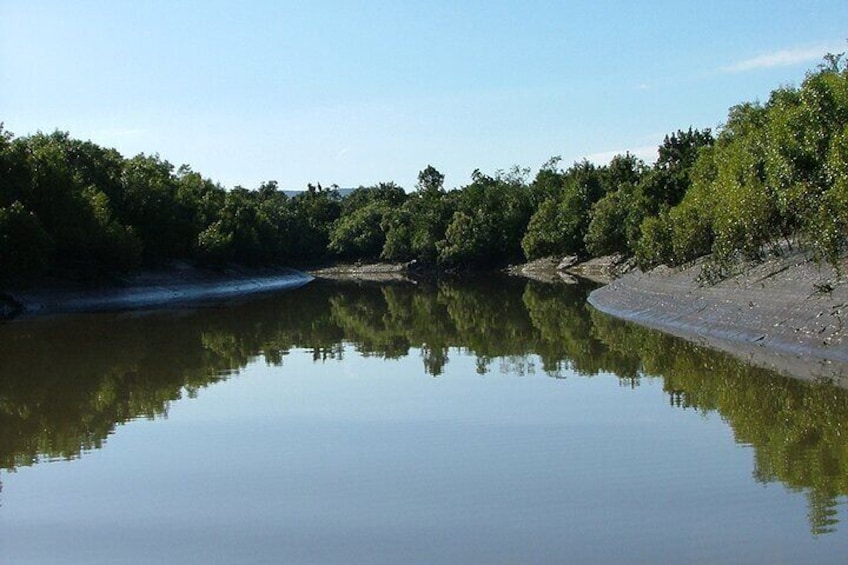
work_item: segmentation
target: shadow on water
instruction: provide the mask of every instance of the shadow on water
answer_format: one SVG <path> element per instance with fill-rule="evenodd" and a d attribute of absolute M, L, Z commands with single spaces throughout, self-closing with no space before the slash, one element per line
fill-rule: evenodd
<path fill-rule="evenodd" d="M 719 413 L 734 431 L 736 441 L 754 448 L 754 479 L 764 483 L 777 481 L 808 496 L 810 528 L 817 535 L 835 530 L 838 501 L 848 493 L 848 392 L 827 383 L 810 384 L 787 379 L 683 341 L 611 318 L 586 305 L 587 286 L 550 285 L 513 279 L 490 278 L 434 283 L 375 285 L 318 281 L 290 293 L 216 307 L 148 313 L 83 315 L 0 324 L 0 468 L 12 470 L 48 459 L 69 459 L 102 445 L 118 424 L 139 418 L 154 418 L 167 414 L 169 403 L 226 379 L 256 359 L 282 366 L 291 349 L 308 350 L 316 361 L 345 356 L 345 344 L 363 355 L 391 358 L 420 355 L 426 374 L 441 376 L 453 349 L 476 356 L 478 373 L 496 370 L 516 376 L 538 371 L 555 378 L 614 374 L 625 387 L 637 387 L 645 379 L 660 379 L 672 407 Z"/>

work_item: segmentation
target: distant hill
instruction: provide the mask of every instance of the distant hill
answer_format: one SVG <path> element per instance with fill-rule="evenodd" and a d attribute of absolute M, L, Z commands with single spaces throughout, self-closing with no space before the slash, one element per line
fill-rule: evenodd
<path fill-rule="evenodd" d="M 290 198 L 302 193 L 306 190 L 283 190 L 281 191 Z M 353 188 L 339 188 L 338 191 L 341 197 L 345 197 L 357 189 Z"/>

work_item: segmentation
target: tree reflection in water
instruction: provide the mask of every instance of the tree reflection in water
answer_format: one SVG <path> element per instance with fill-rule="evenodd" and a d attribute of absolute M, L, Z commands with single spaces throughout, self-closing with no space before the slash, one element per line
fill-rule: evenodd
<path fill-rule="evenodd" d="M 610 318 L 586 306 L 586 286 L 552 285 L 505 278 L 489 278 L 432 283 L 375 285 L 319 281 L 279 296 L 216 307 L 115 315 L 89 315 L 40 320 L 24 320 L 0 325 L 0 465 L 8 471 L 46 459 L 78 457 L 84 451 L 101 447 L 117 425 L 135 418 L 153 418 L 167 413 L 169 403 L 227 378 L 258 358 L 272 365 L 283 365 L 291 349 L 307 349 L 315 361 L 344 358 L 346 346 L 360 354 L 391 359 L 420 354 L 426 374 L 441 376 L 453 350 L 474 354 L 478 373 L 487 373 L 496 363 L 500 372 L 521 375 L 540 370 L 553 378 L 615 374 L 624 386 L 637 387 L 643 379 L 661 378 L 671 406 L 721 414 L 733 429 L 736 441 L 754 448 L 754 479 L 764 483 L 777 481 L 808 495 L 810 528 L 817 535 L 835 530 L 837 502 L 848 493 L 848 392 L 828 383 L 810 384 L 787 379 L 677 339 Z"/>

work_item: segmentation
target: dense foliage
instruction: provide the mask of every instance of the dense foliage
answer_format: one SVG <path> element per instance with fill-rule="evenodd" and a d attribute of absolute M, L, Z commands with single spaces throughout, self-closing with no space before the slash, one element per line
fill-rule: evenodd
<path fill-rule="evenodd" d="M 691 186 L 678 205 L 652 218 L 643 227 L 644 235 L 637 247 L 637 257 L 647 266 L 663 262 L 680 264 L 712 251 L 715 266 L 721 269 L 733 258 L 758 258 L 767 246 L 796 239 L 811 249 L 818 257 L 835 263 L 848 243 L 848 120 L 848 64 L 839 56 L 830 56 L 817 72 L 810 73 L 799 89 L 786 87 L 775 90 L 765 104 L 744 103 L 731 109 L 727 121 L 711 148 L 700 151 L 690 170 Z"/>
<path fill-rule="evenodd" d="M 229 191 L 185 166 L 177 168 L 159 157 L 141 154 L 131 158 L 60 132 L 16 138 L 0 126 L 0 281 L 22 283 L 46 274 L 87 277 L 126 271 L 170 259 L 185 259 L 212 265 L 233 262 L 245 264 L 281 263 L 300 265 L 332 259 L 410 261 L 445 269 L 485 268 L 552 255 L 576 255 L 582 258 L 617 253 L 636 257 L 643 268 L 662 263 L 681 264 L 712 252 L 718 273 L 730 259 L 756 257 L 769 245 L 797 240 L 825 260 L 835 262 L 848 245 L 848 65 L 840 56 L 831 56 L 797 88 L 782 87 L 774 91 L 766 104 L 746 103 L 733 107 L 715 139 L 709 130 L 683 129 L 665 137 L 652 166 L 627 153 L 600 167 L 585 160 L 561 170 L 558 158 L 550 159 L 530 181 L 529 171 L 517 168 L 490 176 L 475 170 L 468 186 L 446 191 L 442 174 L 431 165 L 421 171 L 414 193 L 389 182 L 360 188 L 343 198 L 335 188 L 312 185 L 291 198 L 271 180 L 252 191 L 238 186 Z"/>
<path fill-rule="evenodd" d="M 173 165 L 157 156 L 139 155 L 127 160 L 115 151 L 71 138 L 67 133 L 37 134 L 17 139 L 0 128 L 0 280 L 22 282 L 48 273 L 84 277 L 125 271 L 171 259 L 188 259 L 207 264 L 235 262 L 249 265 L 317 260 L 326 257 L 332 229 L 342 209 L 338 192 L 314 185 L 291 199 L 271 181 L 252 191 L 239 187 L 228 190 L 184 166 L 176 170 Z"/>

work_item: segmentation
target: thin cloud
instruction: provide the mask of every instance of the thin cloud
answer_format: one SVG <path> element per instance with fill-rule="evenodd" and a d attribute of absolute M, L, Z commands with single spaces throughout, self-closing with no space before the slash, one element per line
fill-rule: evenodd
<path fill-rule="evenodd" d="M 834 45 L 821 45 L 812 47 L 802 47 L 777 51 L 742 60 L 721 68 L 722 72 L 737 73 L 780 67 L 792 66 L 820 60 L 829 52 L 839 52 L 840 48 Z"/>
<path fill-rule="evenodd" d="M 658 157 L 658 145 L 651 145 L 625 149 L 593 153 L 585 156 L 588 161 L 598 164 L 608 164 L 616 155 L 623 155 L 628 152 L 647 163 L 653 163 Z"/>

